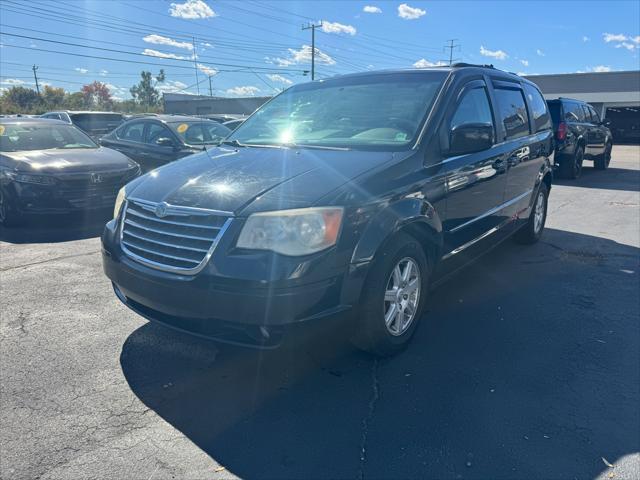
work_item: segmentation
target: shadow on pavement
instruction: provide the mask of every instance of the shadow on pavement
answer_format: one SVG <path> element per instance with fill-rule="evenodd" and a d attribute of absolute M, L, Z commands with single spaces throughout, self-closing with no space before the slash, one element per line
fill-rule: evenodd
<path fill-rule="evenodd" d="M 90 238 L 100 236 L 104 230 L 104 226 L 111 218 L 112 211 L 86 213 L 82 215 L 63 215 L 36 217 L 28 218 L 18 226 L 7 228 L 0 227 L 0 241 L 17 244 L 36 243 L 57 243 Z"/>
<path fill-rule="evenodd" d="M 392 359 L 377 361 L 352 349 L 333 331 L 276 351 L 262 352 L 220 346 L 147 324 L 132 333 L 123 346 L 120 360 L 123 372 L 133 392 L 149 407 L 230 472 L 244 478 L 593 478 L 606 469 L 602 457 L 613 463 L 622 456 L 640 451 L 639 323 L 639 249 L 608 240 L 556 230 L 546 230 L 541 243 L 527 248 L 508 241 L 431 293 L 429 310 L 407 351 Z"/>
<path fill-rule="evenodd" d="M 619 168 L 610 168 L 603 171 L 585 166 L 582 171 L 581 177 L 576 180 L 571 180 L 555 178 L 553 184 L 589 188 L 595 188 L 613 190 L 619 190 L 635 192 L 640 192 L 640 170 L 625 169 Z"/>

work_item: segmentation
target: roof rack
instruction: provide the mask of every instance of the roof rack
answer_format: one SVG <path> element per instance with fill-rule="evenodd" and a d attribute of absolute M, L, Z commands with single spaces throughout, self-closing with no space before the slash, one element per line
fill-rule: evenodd
<path fill-rule="evenodd" d="M 495 67 L 491 64 L 474 64 L 462 62 L 451 64 L 452 68 L 472 67 L 485 68 L 495 69 Z"/>

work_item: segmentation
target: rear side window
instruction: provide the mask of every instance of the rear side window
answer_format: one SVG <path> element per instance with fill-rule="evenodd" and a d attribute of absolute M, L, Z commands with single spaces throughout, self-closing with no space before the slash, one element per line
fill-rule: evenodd
<path fill-rule="evenodd" d="M 134 142 L 142 142 L 143 137 L 144 123 L 142 122 L 138 122 L 123 126 L 123 128 L 119 130 L 118 135 L 120 139 L 126 140 Z"/>
<path fill-rule="evenodd" d="M 584 122 L 585 120 L 584 112 L 582 108 L 581 104 L 570 102 L 564 102 L 564 120 L 568 122 Z"/>
<path fill-rule="evenodd" d="M 522 91 L 518 89 L 495 88 L 495 96 L 497 101 L 499 113 L 499 117 L 504 126 L 506 133 L 506 139 L 508 140 L 530 135 L 529 124 L 529 119 Z"/>
<path fill-rule="evenodd" d="M 524 89 L 531 108 L 531 112 L 533 117 L 535 131 L 538 132 L 551 128 L 550 116 L 548 111 L 546 102 L 538 90 L 531 85 L 525 84 Z"/>
<path fill-rule="evenodd" d="M 150 123 L 148 129 L 146 143 L 153 144 L 157 144 L 158 139 L 163 138 L 168 138 L 173 140 L 173 136 L 169 129 L 160 124 L 154 123 Z"/>
<path fill-rule="evenodd" d="M 485 88 L 475 88 L 465 93 L 451 121 L 451 128 L 465 124 L 476 123 L 485 123 L 493 125 L 493 121 L 489 102 Z"/>

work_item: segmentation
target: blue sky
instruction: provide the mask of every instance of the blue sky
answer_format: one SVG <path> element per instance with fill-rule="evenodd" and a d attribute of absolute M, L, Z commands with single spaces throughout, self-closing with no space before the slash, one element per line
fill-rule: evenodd
<path fill-rule="evenodd" d="M 165 69 L 167 80 L 161 89 L 172 91 L 208 94 L 210 75 L 214 95 L 269 95 L 294 83 L 310 80 L 302 72 L 309 69 L 311 31 L 300 29 L 305 22 L 324 22 L 316 31 L 317 78 L 370 69 L 397 68 L 436 64 L 449 58 L 443 46 L 455 38 L 454 58 L 475 63 L 492 63 L 502 69 L 529 74 L 559 73 L 640 69 L 640 1 L 628 1 L 449 2 L 441 1 L 338 1 L 118 0 L 0 0 L 0 89 L 19 84 L 33 87 L 32 64 L 38 65 L 38 74 L 44 83 L 75 91 L 96 79 L 108 83 L 115 97 L 129 98 L 128 88 L 138 81 L 140 71 Z M 193 61 L 194 41 L 198 78 Z"/>

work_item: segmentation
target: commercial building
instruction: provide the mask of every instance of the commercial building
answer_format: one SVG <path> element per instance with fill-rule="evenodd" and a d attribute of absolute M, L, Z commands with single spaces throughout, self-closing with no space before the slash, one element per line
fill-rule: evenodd
<path fill-rule="evenodd" d="M 541 75 L 526 77 L 538 85 L 547 100 L 560 97 L 573 98 L 590 103 L 602 117 L 611 120 L 611 129 L 616 142 L 640 142 L 640 71 L 622 71 L 618 72 L 599 72 Z"/>

